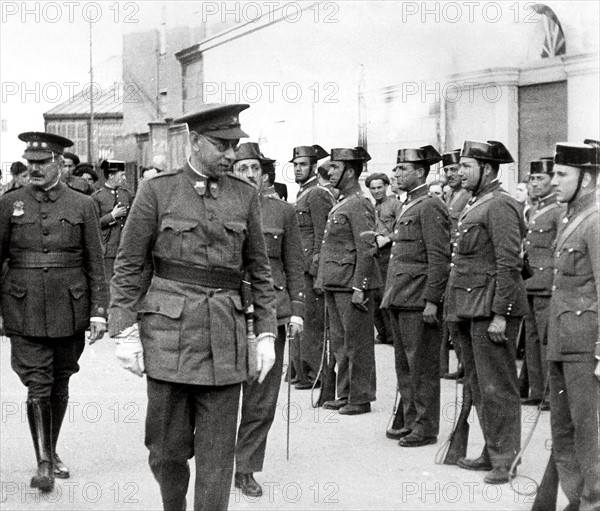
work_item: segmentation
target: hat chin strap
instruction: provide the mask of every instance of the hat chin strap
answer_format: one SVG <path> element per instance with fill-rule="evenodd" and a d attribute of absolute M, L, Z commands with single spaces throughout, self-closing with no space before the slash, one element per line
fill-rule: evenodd
<path fill-rule="evenodd" d="M 579 168 L 579 174 L 578 179 L 577 186 L 575 191 L 571 197 L 567 202 L 567 204 L 571 205 L 573 201 L 575 201 L 578 196 L 582 186 L 582 183 L 585 172 L 583 169 Z"/>
<path fill-rule="evenodd" d="M 335 188 L 339 190 L 339 188 L 338 186 L 341 182 L 348 168 L 345 162 L 344 164 L 344 169 L 341 174 L 335 185 L 331 185 Z"/>
<path fill-rule="evenodd" d="M 473 189 L 472 194 L 472 195 L 476 195 L 480 188 L 484 173 L 484 170 L 485 162 L 483 167 L 479 166 L 480 171 L 480 175 L 477 182 L 476 187 Z"/>

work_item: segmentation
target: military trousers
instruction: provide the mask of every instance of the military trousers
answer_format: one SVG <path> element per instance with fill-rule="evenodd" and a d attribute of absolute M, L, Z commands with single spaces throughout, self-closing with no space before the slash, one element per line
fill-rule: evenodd
<path fill-rule="evenodd" d="M 578 362 L 567 362 L 549 361 L 550 387 L 551 427 L 554 456 L 561 486 L 570 503 L 577 506 L 580 511 L 600 510 L 600 470 L 599 423 L 598 417 L 600 402 L 600 383 L 594 374 L 596 362 L 591 360 Z"/>
<path fill-rule="evenodd" d="M 21 381 L 28 389 L 28 399 L 40 398 L 67 399 L 69 394 L 68 389 L 70 377 L 79 371 L 78 361 L 84 349 L 85 343 L 85 332 L 79 332 L 71 336 L 55 338 L 11 336 L 11 366 Z"/>
<path fill-rule="evenodd" d="M 384 285 L 374 291 L 375 308 L 374 313 L 374 323 L 377 330 L 379 342 L 389 344 L 393 343 L 393 332 L 389 310 L 380 308 L 385 289 L 385 279 L 387 274 L 391 252 L 391 244 L 380 250 L 377 261 L 381 274 L 384 280 Z"/>
<path fill-rule="evenodd" d="M 484 438 L 493 467 L 509 467 L 520 449 L 521 424 L 520 419 L 521 408 L 516 363 L 516 344 L 521 318 L 506 317 L 506 342 L 496 343 L 491 340 L 487 330 L 493 318 L 474 318 L 454 322 L 452 331 L 453 341 L 460 342 L 462 359 L 465 367 L 465 376 L 472 390 L 473 402 L 477 409 Z"/>
<path fill-rule="evenodd" d="M 313 290 L 314 282 L 314 277 L 308 273 L 305 273 L 305 315 L 303 333 L 300 337 L 300 355 L 302 367 L 302 374 L 298 375 L 301 379 L 313 381 L 316 377 L 320 364 L 324 332 L 324 316 L 325 300 L 323 295 L 319 295 Z"/>
<path fill-rule="evenodd" d="M 525 347 L 525 353 L 527 365 L 527 372 L 529 380 L 530 392 L 529 397 L 535 399 L 542 399 L 544 394 L 545 384 L 548 373 L 548 367 L 546 359 L 550 296 L 544 296 L 528 295 L 528 299 L 530 312 L 524 319 L 526 340 Z"/>
<path fill-rule="evenodd" d="M 404 415 L 404 426 L 413 432 L 424 437 L 435 437 L 439 434 L 440 406 L 439 357 L 442 334 L 441 322 L 442 318 L 441 306 L 438 310 L 439 323 L 437 325 L 424 323 L 422 310 L 407 310 L 389 309 L 394 335 L 395 364 L 398 387 L 402 399 Z"/>
<path fill-rule="evenodd" d="M 249 382 L 244 382 L 242 389 L 242 409 L 240 423 L 238 429 L 236 449 L 236 472 L 251 473 L 262 471 L 264 460 L 268 434 L 275 417 L 277 406 L 277 399 L 281 383 L 284 352 L 286 337 L 286 326 L 281 324 L 278 328 L 278 336 L 275 342 L 275 364 L 261 384 L 256 380 Z"/>
<path fill-rule="evenodd" d="M 376 374 L 373 335 L 374 325 L 373 321 L 374 309 L 372 291 L 365 291 L 367 311 L 360 310 L 351 303 L 352 292 L 342 292 L 325 290 L 325 298 L 328 316 L 330 324 L 331 347 L 337 366 L 337 394 L 339 399 L 347 399 L 349 404 L 363 404 L 376 400 Z"/>
<path fill-rule="evenodd" d="M 115 257 L 106 257 L 105 255 L 104 259 L 105 277 L 109 285 L 111 280 L 114 275 L 114 269 Z"/>
<path fill-rule="evenodd" d="M 169 511 L 180 511 L 186 509 L 186 497 L 190 474 L 188 460 L 195 456 L 196 471 L 194 511 L 225 511 L 228 507 L 233 470 L 238 412 L 241 383 L 223 386 L 212 386 L 192 385 L 164 381 L 147 377 L 148 403 L 146 421 L 145 443 L 149 451 L 149 465 L 160 487 L 164 510 Z"/>

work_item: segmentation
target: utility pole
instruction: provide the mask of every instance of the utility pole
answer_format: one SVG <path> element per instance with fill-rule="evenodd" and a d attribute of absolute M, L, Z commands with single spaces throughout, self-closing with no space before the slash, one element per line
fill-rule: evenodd
<path fill-rule="evenodd" d="M 94 146 L 93 140 L 94 130 L 94 90 L 93 85 L 94 81 L 93 74 L 93 49 L 92 26 L 91 20 L 89 23 L 89 73 L 90 77 L 89 92 L 90 116 L 88 126 L 88 161 L 94 164 L 94 152 L 93 154 Z"/>

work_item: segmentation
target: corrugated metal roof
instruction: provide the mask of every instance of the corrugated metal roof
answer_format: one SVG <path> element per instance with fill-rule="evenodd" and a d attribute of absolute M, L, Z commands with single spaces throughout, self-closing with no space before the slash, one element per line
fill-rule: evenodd
<path fill-rule="evenodd" d="M 87 90 L 79 93 L 45 113 L 43 115 L 45 119 L 50 118 L 74 116 L 90 116 L 90 94 Z M 109 90 L 103 90 L 104 94 L 99 98 L 94 97 L 94 115 L 105 116 L 122 116 L 123 112 L 123 105 L 122 94 L 111 89 Z"/>

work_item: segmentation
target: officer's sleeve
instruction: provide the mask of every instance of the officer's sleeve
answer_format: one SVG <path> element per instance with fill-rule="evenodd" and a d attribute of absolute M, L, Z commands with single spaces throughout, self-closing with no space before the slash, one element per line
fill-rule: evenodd
<path fill-rule="evenodd" d="M 9 203 L 7 198 L 11 194 L 0 196 L 0 278 L 3 277 L 5 261 L 8 257 L 10 238 L 10 219 L 11 215 Z M 0 303 L 0 317 L 2 317 L 1 302 Z"/>
<path fill-rule="evenodd" d="M 131 208 L 128 219 L 122 232 L 114 268 L 114 276 L 111 282 L 110 291 L 109 330 L 110 335 L 114 336 L 135 323 L 137 319 L 136 307 L 143 292 L 143 271 L 146 266 L 147 256 L 154 245 L 158 229 L 158 204 L 156 192 L 149 181 L 141 186 Z"/>
<path fill-rule="evenodd" d="M 600 300 L 600 211 L 597 211 L 592 217 L 585 234 L 584 238 L 586 242 L 592 267 L 595 282 L 597 301 Z M 598 328 L 598 337 L 595 342 L 595 357 L 600 360 L 600 314 L 597 314 L 599 323 Z"/>
<path fill-rule="evenodd" d="M 523 286 L 521 274 L 522 260 L 520 255 L 522 238 L 523 223 L 519 214 L 506 200 L 494 200 L 487 211 L 487 223 L 489 235 L 492 243 L 496 262 L 496 282 L 492 310 L 496 314 L 509 316 L 518 299 L 519 285 Z"/>
<path fill-rule="evenodd" d="M 365 198 L 355 202 L 351 205 L 352 209 L 345 211 L 350 217 L 353 237 L 357 252 L 355 270 L 352 281 L 352 287 L 357 289 L 364 290 L 372 289 L 381 285 L 380 271 L 377 265 L 375 257 L 378 251 L 374 236 L 361 236 L 361 233 L 375 230 L 375 211 L 373 206 L 369 200 Z"/>
<path fill-rule="evenodd" d="M 313 221 L 314 234 L 313 255 L 320 254 L 326 224 L 329 212 L 333 206 L 334 202 L 332 195 L 326 190 L 315 186 L 313 190 L 309 194 L 308 201 L 312 223 Z"/>
<path fill-rule="evenodd" d="M 427 301 L 437 304 L 442 301 L 449 275 L 450 265 L 450 221 L 446 206 L 436 198 L 426 199 L 427 207 L 420 208 L 420 217 L 423 240 L 427 254 L 427 280 L 423 297 Z"/>
<path fill-rule="evenodd" d="M 116 220 L 111 213 L 112 209 L 106 214 L 102 214 L 102 196 L 98 193 L 92 196 L 96 205 L 97 212 L 100 218 L 100 225 L 101 229 L 106 229 L 116 224 Z"/>
<path fill-rule="evenodd" d="M 83 244 L 84 264 L 91 294 L 91 316 L 107 317 L 108 307 L 108 286 L 106 282 L 103 258 L 103 249 L 100 236 L 99 221 L 94 203 L 92 199 L 86 199 L 85 203 L 83 231 Z"/>
<path fill-rule="evenodd" d="M 293 316 L 305 317 L 305 297 L 303 269 L 303 257 L 301 237 L 298 221 L 294 211 L 291 207 L 286 209 L 286 213 L 284 225 L 284 230 L 283 251 L 282 255 L 287 284 L 287 290 L 291 301 L 292 313 Z"/>
<path fill-rule="evenodd" d="M 252 287 L 252 294 L 254 306 L 254 320 L 257 335 L 269 332 L 277 336 L 277 325 L 275 305 L 275 293 L 262 227 L 262 217 L 257 190 L 252 190 L 253 195 L 248 213 L 247 227 L 248 231 L 242 254 L 243 267 L 249 276 Z"/>

